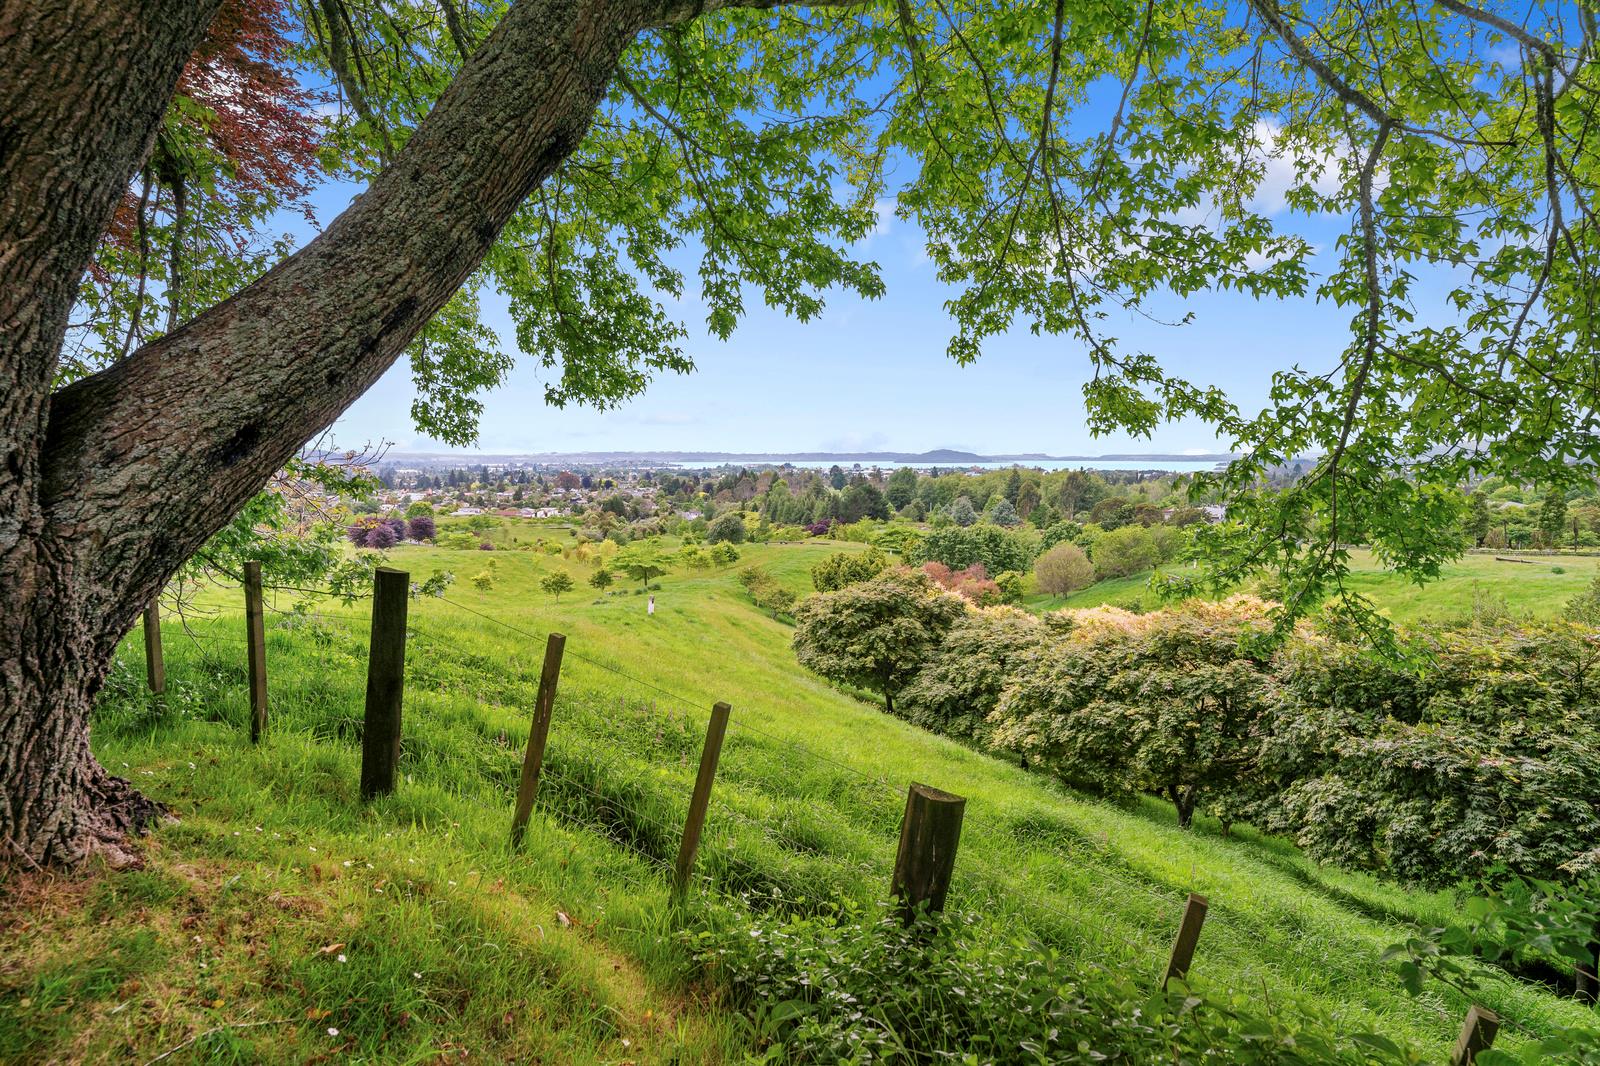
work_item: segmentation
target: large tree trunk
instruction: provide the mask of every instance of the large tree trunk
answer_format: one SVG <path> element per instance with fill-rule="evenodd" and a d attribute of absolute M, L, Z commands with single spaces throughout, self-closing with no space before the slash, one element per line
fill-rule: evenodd
<path fill-rule="evenodd" d="M 120 855 L 119 836 L 154 810 L 98 765 L 88 750 L 87 715 L 117 642 L 168 579 L 283 463 L 372 384 L 472 271 L 522 200 L 580 143 L 623 51 L 642 28 L 723 6 L 596 0 L 524 0 L 512 6 L 389 167 L 324 234 L 232 298 L 109 369 L 52 394 L 51 381 L 74 292 L 98 235 L 147 151 L 182 67 L 219 0 L 71 0 L 64 4 L 0 0 L 0 854 L 18 863 L 72 863 L 99 849 Z"/>
<path fill-rule="evenodd" d="M 44 503 L 43 471 L 53 375 L 81 275 L 133 172 L 147 154 L 185 62 L 202 36 L 220 0 L 158 0 L 140 5 L 102 0 L 41 4 L 31 0 L 0 0 L 0 862 L 76 861 L 97 848 L 123 860 L 120 835 L 154 813 L 126 783 L 107 774 L 88 752 L 87 713 L 117 639 L 130 624 L 87 612 L 81 587 L 89 547 L 75 542 L 77 528 L 59 525 Z"/>

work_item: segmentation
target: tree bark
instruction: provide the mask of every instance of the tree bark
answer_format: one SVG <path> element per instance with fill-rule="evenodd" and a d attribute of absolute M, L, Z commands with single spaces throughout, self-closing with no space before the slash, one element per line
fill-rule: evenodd
<path fill-rule="evenodd" d="M 0 862 L 75 862 L 96 849 L 125 860 L 121 835 L 156 813 L 127 783 L 104 772 L 89 752 L 86 714 L 118 638 L 131 625 L 132 613 L 119 623 L 84 610 L 80 576 L 91 549 L 74 541 L 79 529 L 59 522 L 44 502 L 45 443 L 51 412 L 51 384 L 82 273 L 133 173 L 145 158 L 187 57 L 202 37 L 220 0 L 72 0 L 56 4 L 0 0 L 0 394 Z"/>
<path fill-rule="evenodd" d="M 218 2 L 70 3 L 66 12 L 25 0 L 0 2 L 0 288 L 0 447 L 0 618 L 0 852 L 19 863 L 73 863 L 98 850 L 122 859 L 120 835 L 156 811 L 90 755 L 86 719 L 118 641 L 178 567 L 290 457 L 376 380 L 477 265 L 517 206 L 580 142 L 622 53 L 640 29 L 665 17 L 659 6 L 600 0 L 523 0 L 508 11 L 389 167 L 324 234 L 235 296 L 112 367 L 50 395 L 49 387 L 76 286 L 99 234 L 147 150 L 183 66 Z"/>

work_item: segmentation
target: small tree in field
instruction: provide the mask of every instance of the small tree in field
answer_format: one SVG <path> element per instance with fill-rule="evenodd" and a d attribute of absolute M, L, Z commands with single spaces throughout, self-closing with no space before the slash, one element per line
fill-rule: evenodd
<path fill-rule="evenodd" d="M 588 584 L 597 590 L 603 591 L 611 586 L 614 582 L 613 573 L 608 569 L 603 567 L 595 571 L 588 580 Z"/>
<path fill-rule="evenodd" d="M 642 586 L 647 590 L 651 580 L 668 572 L 670 568 L 670 562 L 654 545 L 643 543 L 634 543 L 618 552 L 613 561 L 613 567 L 640 581 Z"/>
<path fill-rule="evenodd" d="M 962 599 L 936 588 L 926 574 L 898 567 L 873 579 L 809 598 L 795 612 L 797 626 L 793 644 L 800 664 L 833 681 L 874 690 L 883 696 L 886 711 L 894 713 L 894 698 L 933 653 L 951 627 L 966 613 Z"/>
<path fill-rule="evenodd" d="M 542 577 L 540 585 L 544 592 L 553 595 L 558 603 L 562 593 L 569 592 L 576 586 L 572 577 L 564 571 L 554 571 Z"/>
<path fill-rule="evenodd" d="M 1034 570 L 1038 590 L 1060 598 L 1091 584 L 1095 581 L 1095 570 L 1084 551 L 1075 545 L 1063 542 L 1049 549 L 1037 560 Z"/>
<path fill-rule="evenodd" d="M 424 514 L 413 517 L 409 520 L 408 527 L 410 538 L 417 541 L 433 540 L 436 535 L 436 525 L 433 517 Z"/>

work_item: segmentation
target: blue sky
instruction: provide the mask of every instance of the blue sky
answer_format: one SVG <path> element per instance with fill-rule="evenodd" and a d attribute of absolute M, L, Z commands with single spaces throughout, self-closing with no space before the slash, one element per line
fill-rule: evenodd
<path fill-rule="evenodd" d="M 699 367 L 692 375 L 658 377 L 644 394 L 617 410 L 554 409 L 544 404 L 541 371 L 523 360 L 503 387 L 486 396 L 478 451 L 503 453 L 621 450 L 811 451 L 966 449 L 987 454 L 1042 452 L 1052 454 L 1212 451 L 1227 447 L 1198 422 L 1163 426 L 1152 440 L 1092 436 L 1085 425 L 1081 388 L 1090 367 L 1080 344 L 1064 338 L 1035 337 L 1024 328 L 990 342 L 981 361 L 961 368 L 944 354 L 951 327 L 942 305 L 949 293 L 938 283 L 915 228 L 891 217 L 859 252 L 880 264 L 888 292 L 875 302 L 835 293 L 821 318 L 802 325 L 766 308 L 752 292 L 750 313 L 727 343 L 705 333 L 702 307 L 692 299 L 678 305 L 691 334 L 685 346 Z M 1296 363 L 1318 369 L 1333 365 L 1347 340 L 1349 313 L 1314 301 L 1258 302 L 1233 293 L 1172 302 L 1164 311 L 1173 320 L 1192 310 L 1194 323 L 1172 328 L 1129 315 L 1107 327 L 1127 345 L 1148 351 L 1198 383 L 1219 385 L 1252 412 L 1263 405 L 1272 370 Z M 386 441 L 399 451 L 455 451 L 418 434 L 408 418 L 413 389 L 404 359 L 342 417 L 334 428 L 341 447 Z M 514 351 L 511 324 L 490 293 L 485 302 L 488 322 Z M 330 186 L 317 197 L 323 222 L 330 218 L 349 189 Z M 1332 230 L 1301 219 L 1298 227 L 1317 243 L 1331 242 Z"/>

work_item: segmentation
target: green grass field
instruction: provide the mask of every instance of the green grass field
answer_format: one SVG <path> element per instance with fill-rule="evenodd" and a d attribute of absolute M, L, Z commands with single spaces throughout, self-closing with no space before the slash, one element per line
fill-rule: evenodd
<path fill-rule="evenodd" d="M 675 929 L 717 924 L 723 907 L 802 912 L 839 897 L 869 902 L 886 894 L 905 786 L 919 780 L 969 798 L 952 899 L 1011 930 L 1156 980 L 1187 892 L 1207 894 L 1212 908 L 1191 977 L 1196 987 L 1299 1002 L 1348 1026 L 1411 1042 L 1442 1062 L 1467 1003 L 1442 987 L 1409 999 L 1378 959 L 1410 921 L 1443 922 L 1457 900 L 1310 863 L 1290 843 L 1242 830 L 1226 839 L 1209 819 L 1182 833 L 1165 803 L 1106 804 L 909 726 L 799 670 L 789 648 L 790 628 L 753 608 L 734 580 L 739 567 L 759 562 L 801 592 L 811 567 L 839 544 L 747 546 L 737 567 L 661 578 L 654 618 L 632 586 L 598 595 L 584 583 L 590 568 L 536 552 L 396 549 L 391 562 L 419 579 L 442 567 L 458 577 L 444 597 L 411 601 L 402 780 L 394 796 L 365 806 L 356 798 L 366 641 L 366 604 L 267 616 L 271 720 L 265 744 L 248 744 L 242 606 L 234 589 L 209 598 L 224 614 L 167 625 L 169 695 L 145 695 L 139 630 L 123 646 L 93 733 L 98 757 L 171 807 L 180 820 L 149 837 L 147 869 L 97 878 L 20 877 L 0 907 L 0 1062 L 145 1061 L 192 1038 L 190 1062 L 437 1061 L 465 1052 L 503 1062 L 739 1062 L 763 1037 L 699 982 Z M 1470 606 L 1472 583 L 1492 584 L 1518 610 L 1563 600 L 1591 579 L 1594 560 L 1567 565 L 1567 573 L 1471 558 L 1421 598 L 1374 573 L 1372 589 L 1399 619 Z M 679 911 L 669 905 L 668 877 L 709 706 L 722 699 L 734 707 L 693 893 Z M 540 802 L 522 850 L 506 846 L 510 809 L 547 632 L 569 637 Z M 1485 1002 L 1530 1030 L 1589 1013 L 1533 986 L 1499 983 Z M 580 584 L 558 604 L 537 589 L 540 575 L 567 567 Z M 490 591 L 470 582 L 493 558 L 497 575 Z"/>
<path fill-rule="evenodd" d="M 1399 623 L 1456 619 L 1470 614 L 1476 605 L 1500 605 L 1514 615 L 1547 618 L 1559 615 L 1568 601 L 1600 577 L 1600 558 L 1585 556 L 1518 555 L 1511 552 L 1469 554 L 1444 567 L 1441 579 L 1420 586 L 1382 567 L 1366 550 L 1354 550 L 1348 588 L 1371 599 L 1386 616 Z M 1106 579 L 1064 598 L 1030 595 L 1025 604 L 1034 611 L 1095 606 L 1104 603 L 1152 609 L 1160 604 L 1148 589 L 1149 571 L 1127 577 Z"/>

